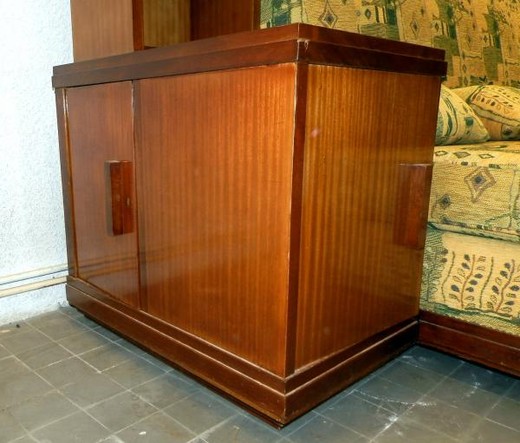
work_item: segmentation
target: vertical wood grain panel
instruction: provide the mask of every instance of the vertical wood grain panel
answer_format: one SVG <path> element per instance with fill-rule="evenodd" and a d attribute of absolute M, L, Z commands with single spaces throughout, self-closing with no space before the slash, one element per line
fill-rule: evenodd
<path fill-rule="evenodd" d="M 105 162 L 115 160 L 134 161 L 132 102 L 132 84 L 128 82 L 68 89 L 67 96 L 69 138 L 73 189 L 74 219 L 77 250 L 78 276 L 131 306 L 138 307 L 137 232 L 116 236 L 107 228 L 107 186 Z M 135 220 L 135 206 L 131 207 L 132 216 Z M 135 193 L 132 186 L 130 194 Z"/>
<path fill-rule="evenodd" d="M 141 0 L 143 4 L 144 47 L 156 47 L 169 45 L 190 40 L 190 0 Z"/>
<path fill-rule="evenodd" d="M 244 0 L 240 2 L 240 6 L 235 0 L 191 0 L 191 39 L 193 40 L 212 37 L 237 32 L 250 31 L 259 28 L 260 24 L 259 16 L 260 6 L 260 0 Z"/>
<path fill-rule="evenodd" d="M 430 163 L 432 156 L 436 104 L 431 102 L 438 100 L 439 80 L 431 77 L 344 68 L 311 66 L 309 76 L 302 219 L 302 242 L 296 366 L 301 367 L 347 348 L 393 325 L 417 315 L 422 261 L 422 252 L 395 244 L 393 238 L 398 188 L 398 171 L 400 163 Z M 418 97 L 412 101 L 409 96 Z"/>
<path fill-rule="evenodd" d="M 71 0 L 71 13 L 73 37 L 74 61 L 86 60 L 134 51 L 133 20 L 133 9 L 132 0 Z"/>
<path fill-rule="evenodd" d="M 285 366 L 291 203 L 293 122 L 295 66 L 290 64 L 277 66 L 138 81 L 137 98 L 140 125 L 137 129 L 138 153 L 138 196 L 141 208 L 139 221 L 143 284 L 148 312 L 235 354 L 276 373 L 283 374 Z"/>

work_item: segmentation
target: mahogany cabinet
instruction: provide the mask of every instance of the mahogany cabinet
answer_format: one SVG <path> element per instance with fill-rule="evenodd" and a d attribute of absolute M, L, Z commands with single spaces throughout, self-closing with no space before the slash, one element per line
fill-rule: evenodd
<path fill-rule="evenodd" d="M 196 377 L 274 424 L 282 426 L 390 359 L 415 341 L 427 205 L 440 82 L 446 67 L 440 50 L 303 25 L 235 34 L 103 59 L 55 67 L 53 81 L 57 98 L 70 268 L 67 289 L 68 301 L 86 314 Z"/>

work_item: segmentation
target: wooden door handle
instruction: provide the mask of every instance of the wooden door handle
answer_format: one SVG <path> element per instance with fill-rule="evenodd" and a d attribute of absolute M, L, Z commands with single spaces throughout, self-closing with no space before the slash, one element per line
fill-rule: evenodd
<path fill-rule="evenodd" d="M 105 167 L 107 182 L 106 190 L 107 216 L 107 227 L 110 234 L 115 236 L 130 233 L 134 231 L 133 212 L 133 166 L 131 161 L 105 161 Z"/>
<path fill-rule="evenodd" d="M 432 164 L 401 164 L 399 167 L 399 174 L 398 191 L 396 213 L 394 223 L 394 243 L 411 248 L 418 249 L 424 248 L 428 215 L 429 196 L 432 176 Z"/>

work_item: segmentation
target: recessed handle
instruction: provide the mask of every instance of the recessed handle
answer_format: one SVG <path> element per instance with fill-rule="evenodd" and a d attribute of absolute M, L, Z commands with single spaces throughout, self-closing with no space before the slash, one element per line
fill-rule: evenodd
<path fill-rule="evenodd" d="M 105 161 L 105 167 L 107 182 L 106 190 L 107 212 L 107 227 L 110 234 L 116 236 L 134 232 L 133 211 L 133 166 L 131 161 Z"/>
<path fill-rule="evenodd" d="M 399 164 L 399 180 L 396 213 L 394 224 L 394 243 L 414 249 L 420 249 L 424 248 L 428 215 L 429 198 L 432 175 L 432 164 Z"/>

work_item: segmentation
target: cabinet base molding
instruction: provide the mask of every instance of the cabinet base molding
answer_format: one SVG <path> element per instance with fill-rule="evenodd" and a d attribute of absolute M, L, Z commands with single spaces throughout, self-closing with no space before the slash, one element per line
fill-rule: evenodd
<path fill-rule="evenodd" d="M 111 298 L 98 289 L 70 276 L 67 286 L 68 302 L 90 318 L 115 332 L 230 399 L 245 409 L 276 427 L 282 427 L 363 377 L 399 354 L 415 343 L 418 332 L 418 321 L 414 318 L 393 327 L 347 349 L 343 350 L 304 368 L 286 377 L 281 377 L 253 364 L 186 332 Z"/>
<path fill-rule="evenodd" d="M 445 316 L 440 315 L 425 311 L 421 311 L 420 317 L 419 344 L 437 349 L 457 356 L 513 375 L 520 376 L 520 341 L 519 337 L 493 330 Z"/>

